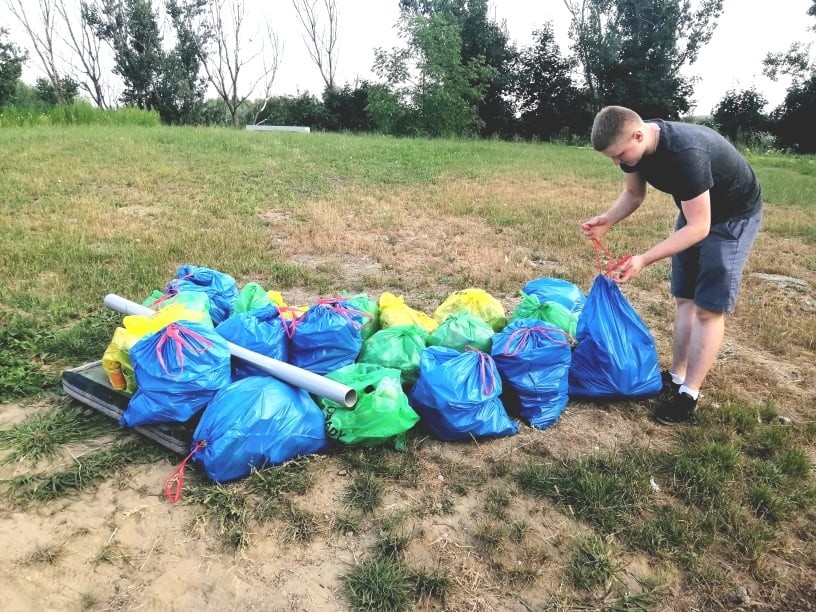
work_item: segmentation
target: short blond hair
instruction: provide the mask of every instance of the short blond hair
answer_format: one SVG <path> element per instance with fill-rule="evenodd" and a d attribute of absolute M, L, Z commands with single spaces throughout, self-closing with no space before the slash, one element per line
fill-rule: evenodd
<path fill-rule="evenodd" d="M 638 125 L 642 124 L 642 118 L 634 111 L 626 107 L 618 106 L 606 106 L 598 112 L 594 120 L 591 132 L 591 141 L 594 148 L 598 151 L 603 152 L 616 142 L 621 135 L 625 127 L 632 124 Z"/>

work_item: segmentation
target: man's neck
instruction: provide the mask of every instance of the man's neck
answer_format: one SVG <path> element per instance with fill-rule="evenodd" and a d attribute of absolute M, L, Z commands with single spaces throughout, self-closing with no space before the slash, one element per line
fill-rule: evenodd
<path fill-rule="evenodd" d="M 660 127 L 655 123 L 648 123 L 647 125 L 649 129 L 650 139 L 651 137 L 650 145 L 648 149 L 648 154 L 654 154 L 658 148 L 660 137 Z"/>

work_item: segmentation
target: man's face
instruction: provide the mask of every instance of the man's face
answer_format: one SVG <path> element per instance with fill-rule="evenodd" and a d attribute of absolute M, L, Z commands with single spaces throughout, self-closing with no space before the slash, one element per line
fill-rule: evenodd
<path fill-rule="evenodd" d="M 603 151 L 603 154 L 610 158 L 612 162 L 617 165 L 622 164 L 629 166 L 634 166 L 641 160 L 645 152 L 644 131 L 640 128 L 627 127 L 616 142 Z"/>

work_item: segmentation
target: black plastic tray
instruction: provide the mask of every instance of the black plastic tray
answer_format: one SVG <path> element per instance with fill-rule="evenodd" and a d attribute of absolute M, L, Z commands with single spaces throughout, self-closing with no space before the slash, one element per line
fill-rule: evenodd
<path fill-rule="evenodd" d="M 71 397 L 113 419 L 118 422 L 126 410 L 130 396 L 115 390 L 111 387 L 107 376 L 99 360 L 63 372 L 62 383 L 64 391 Z M 154 426 L 135 427 L 134 430 L 164 447 L 181 455 L 188 455 L 194 431 L 194 426 L 186 424 L 163 424 Z"/>

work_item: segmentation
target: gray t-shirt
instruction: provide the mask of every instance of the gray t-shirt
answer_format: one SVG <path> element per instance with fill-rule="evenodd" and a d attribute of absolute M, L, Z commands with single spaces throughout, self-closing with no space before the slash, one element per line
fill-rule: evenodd
<path fill-rule="evenodd" d="M 709 189 L 711 204 L 711 223 L 750 216 L 761 207 L 761 188 L 753 170 L 745 159 L 730 142 L 713 130 L 705 126 L 657 119 L 646 122 L 660 126 L 659 142 L 655 153 L 645 155 L 636 166 L 620 165 L 624 172 L 638 172 L 642 178 L 655 188 L 671 195 L 679 209 L 682 201 L 693 199 Z"/>

